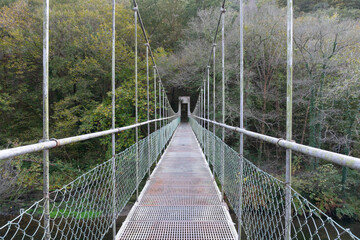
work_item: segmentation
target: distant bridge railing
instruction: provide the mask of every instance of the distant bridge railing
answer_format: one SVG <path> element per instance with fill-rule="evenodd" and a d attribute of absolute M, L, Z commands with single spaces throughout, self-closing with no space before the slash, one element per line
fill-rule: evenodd
<path fill-rule="evenodd" d="M 208 161 L 213 167 L 214 174 L 218 176 L 220 182 L 227 199 L 237 216 L 241 221 L 242 228 L 247 239 L 284 239 L 286 229 L 285 222 L 286 200 L 285 202 L 286 188 L 285 182 L 280 180 L 261 170 L 244 157 L 240 157 L 238 153 L 226 144 L 218 137 L 211 132 L 201 126 L 193 116 L 190 120 L 191 125 L 200 144 L 203 148 Z M 291 203 L 292 207 L 291 218 L 291 239 L 353 239 L 360 240 L 350 230 L 344 228 L 308 201 L 293 189 L 291 187 Z"/>
<path fill-rule="evenodd" d="M 50 223 L 49 230 L 51 239 L 92 239 L 96 240 L 101 239 L 107 234 L 113 225 L 114 212 L 117 218 L 131 197 L 138 188 L 141 181 L 146 175 L 152 165 L 156 162 L 172 136 L 180 121 L 179 116 L 174 116 L 171 122 L 133 145 L 124 151 L 115 155 L 115 189 L 113 186 L 113 181 L 112 177 L 113 169 L 113 163 L 111 159 L 101 164 L 60 189 L 50 192 L 49 200 L 50 214 Z M 0 239 L 45 239 L 44 213 L 45 197 L 24 211 L 18 216 L 0 228 Z M 114 210 L 113 199 L 114 194 L 116 199 L 115 210 Z M 128 129 L 134 128 L 137 124 L 123 128 Z M 138 161 L 136 161 L 136 151 L 138 148 Z"/>

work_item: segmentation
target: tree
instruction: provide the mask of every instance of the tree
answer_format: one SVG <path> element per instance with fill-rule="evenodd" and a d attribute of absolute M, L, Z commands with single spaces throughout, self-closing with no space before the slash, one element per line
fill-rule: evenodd
<path fill-rule="evenodd" d="M 322 136 L 323 132 L 325 113 L 324 105 L 329 99 L 324 99 L 323 96 L 326 91 L 325 86 L 329 81 L 335 81 L 338 77 L 339 71 L 346 66 L 345 58 L 338 57 L 344 52 L 348 52 L 348 49 L 353 47 L 357 40 L 352 33 L 354 30 L 354 22 L 348 21 L 339 21 L 337 15 L 330 17 L 326 15 L 312 16 L 301 17 L 297 19 L 295 27 L 295 35 L 294 42 L 298 53 L 298 59 L 296 67 L 297 88 L 303 89 L 299 93 L 303 96 L 310 96 L 302 99 L 307 99 L 306 116 L 304 126 L 309 122 L 309 145 L 315 147 L 319 148 L 324 141 Z M 314 159 L 314 170 L 318 166 L 318 161 Z M 305 133 L 305 126 L 302 136 L 303 140 Z"/>

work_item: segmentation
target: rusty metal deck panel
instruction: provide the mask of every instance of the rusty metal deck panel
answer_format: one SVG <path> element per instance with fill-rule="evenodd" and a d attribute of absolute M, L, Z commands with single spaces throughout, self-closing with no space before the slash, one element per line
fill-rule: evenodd
<path fill-rule="evenodd" d="M 214 181 L 207 163 L 189 124 L 181 123 L 176 131 L 168 147 L 139 197 L 139 201 L 134 205 L 132 209 L 117 235 L 117 239 L 125 240 L 164 239 L 171 239 L 175 240 L 186 239 L 192 240 L 213 239 L 224 240 L 237 239 L 237 234 L 225 203 L 221 201 L 220 193 Z"/>

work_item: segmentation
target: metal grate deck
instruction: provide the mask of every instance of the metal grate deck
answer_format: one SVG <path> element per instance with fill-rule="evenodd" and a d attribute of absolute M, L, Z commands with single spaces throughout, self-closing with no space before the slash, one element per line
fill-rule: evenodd
<path fill-rule="evenodd" d="M 231 228 L 227 222 L 134 222 L 128 221 L 124 226 L 124 230 L 121 235 L 118 239 L 125 240 L 172 240 L 176 239 L 189 240 L 232 240 L 237 239 Z"/>
<path fill-rule="evenodd" d="M 187 240 L 203 240 L 207 239 L 216 240 L 229 240 L 237 239 L 237 234 L 226 205 L 220 198 L 220 193 L 214 181 L 207 163 L 203 155 L 189 124 L 180 124 L 170 144 L 139 197 L 139 201 L 134 205 L 128 216 L 117 235 L 116 239 L 127 240 L 169 240 L 178 240 L 182 239 Z"/>
<path fill-rule="evenodd" d="M 188 196 L 160 195 L 146 195 L 140 200 L 140 205 L 151 205 L 158 206 L 165 205 L 163 206 L 192 205 L 221 205 L 221 202 L 218 195 L 207 195 L 203 196 L 193 195 Z"/>
<path fill-rule="evenodd" d="M 181 196 L 190 195 L 214 195 L 218 193 L 214 187 L 212 186 L 181 186 L 161 185 L 152 185 L 152 187 L 149 187 L 146 192 L 147 195 L 183 195 Z"/>
<path fill-rule="evenodd" d="M 130 221 L 224 221 L 227 217 L 226 213 L 227 209 L 223 206 L 158 206 L 154 207 L 144 206 L 138 206 L 135 210 L 133 215 Z"/>

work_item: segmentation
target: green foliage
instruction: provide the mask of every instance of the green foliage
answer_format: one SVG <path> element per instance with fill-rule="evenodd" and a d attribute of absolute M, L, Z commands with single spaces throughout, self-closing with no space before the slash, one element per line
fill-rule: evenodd
<path fill-rule="evenodd" d="M 300 177 L 296 177 L 293 182 L 295 189 L 299 189 L 301 194 L 306 198 L 315 204 L 320 210 L 330 213 L 342 203 L 342 200 L 340 199 L 339 192 L 341 191 L 340 176 L 337 171 L 332 164 L 326 164 L 319 167 L 317 171 L 305 176 Z"/>
<path fill-rule="evenodd" d="M 63 218 L 69 218 L 73 217 L 76 219 L 87 219 L 96 218 L 102 215 L 102 212 L 98 211 L 90 211 L 76 212 L 78 211 L 59 209 L 61 210 L 51 211 L 50 214 L 50 218 L 52 218 L 53 219 L 65 217 Z"/>
<path fill-rule="evenodd" d="M 359 183 L 358 178 L 360 174 L 356 171 L 352 171 L 352 173 L 358 176 L 351 176 L 350 180 L 346 184 L 345 188 L 346 192 L 346 197 L 341 194 L 343 186 L 341 183 L 341 175 L 338 168 L 331 164 L 325 164 L 318 167 L 317 171 L 299 174 L 293 178 L 293 186 L 297 191 L 321 210 L 330 215 L 336 216 L 340 219 L 359 219 L 359 194 L 357 190 Z"/>
<path fill-rule="evenodd" d="M 316 10 L 323 8 L 335 7 L 338 8 L 347 8 L 360 9 L 360 2 L 357 0 L 324 0 L 320 1 L 316 0 L 299 0 L 294 2 L 294 6 L 297 8 L 301 11 L 308 12 Z M 287 1 L 285 0 L 278 0 L 279 5 L 283 7 L 286 6 Z"/>
<path fill-rule="evenodd" d="M 153 46 L 157 47 L 163 47 L 167 49 L 173 49 L 180 45 L 184 37 L 183 29 L 191 19 L 197 16 L 199 10 L 202 10 L 211 7 L 215 7 L 220 8 L 220 2 L 217 0 L 200 1 L 196 0 L 180 0 L 176 1 L 170 0 L 147 0 L 141 2 L 140 11 L 145 22 L 145 26 L 149 33 Z"/>
<path fill-rule="evenodd" d="M 353 21 L 346 22 L 344 18 L 354 19 L 360 16 L 360 0 L 298 0 L 293 3 L 302 16 L 295 18 L 294 93 L 294 140 L 307 142 L 314 140 L 314 146 L 322 144 L 325 149 L 359 156 L 359 88 L 360 65 L 359 24 Z M 111 2 L 104 0 L 59 0 L 51 3 L 50 44 L 50 137 L 59 138 L 109 129 L 111 124 Z M 42 0 L 4 0 L 0 5 L 0 113 L 3 119 L 0 130 L 0 146 L 9 147 L 37 142 L 42 136 Z M 176 94 L 192 95 L 192 102 L 196 100 L 206 64 L 219 12 L 219 0 L 206 1 L 190 0 L 173 1 L 167 0 L 145 0 L 140 3 L 140 11 L 159 65 L 164 70 L 163 79 L 170 85 L 178 88 L 172 97 L 176 100 Z M 269 0 L 259 0 L 255 6 L 247 6 L 245 21 L 245 124 L 247 129 L 278 137 L 284 137 L 286 74 L 286 12 L 276 6 Z M 340 218 L 360 219 L 359 173 L 350 170 L 345 185 L 341 184 L 341 171 L 331 165 L 320 165 L 317 171 L 308 172 L 309 161 L 300 156 L 293 156 L 294 187 L 321 209 Z M 133 13 L 127 3 L 119 3 L 116 12 L 116 127 L 135 123 L 134 54 L 134 36 Z M 51 150 L 50 185 L 52 190 L 60 187 L 97 164 L 111 157 L 111 142 L 109 136 Z M 33 154 L 1 163 L 0 174 L 9 184 L 2 197 L 16 199 L 28 193 L 41 191 L 41 155 Z M 237 2 L 228 2 L 226 28 L 226 73 L 227 79 L 226 120 L 231 125 L 238 125 L 238 39 Z M 245 146 L 246 156 L 258 154 L 259 159 L 267 158 L 279 165 L 283 165 L 282 152 L 259 142 L 248 139 Z M 139 121 L 146 120 L 146 85 L 143 38 L 139 35 Z M 116 135 L 116 151 L 121 151 L 134 143 L 134 130 L 129 130 Z M 217 120 L 221 119 L 221 96 L 220 47 L 217 47 L 216 79 L 217 93 Z M 311 99 L 314 107 L 305 118 Z M 228 136 L 236 145 L 238 136 Z M 140 136 L 145 136 L 147 130 L 140 128 Z M 286 0 L 278 0 L 280 6 L 285 7 Z M 154 106 L 150 105 L 150 115 L 154 114 Z M 85 218 L 93 213 L 82 213 Z M 331 54 L 335 42 L 336 51 Z M 308 132 L 314 128 L 314 135 Z M 168 54 L 176 50 L 176 54 Z M 62 215 L 70 214 L 64 211 Z"/>
<path fill-rule="evenodd" d="M 62 138 L 111 128 L 111 37 L 112 3 L 105 0 L 63 0 L 53 2 L 51 6 L 50 29 L 50 74 L 49 78 L 50 98 L 50 137 Z M 11 146 L 33 143 L 42 138 L 42 5 L 42 0 L 17 0 L 0 8 L 0 61 L 0 113 L 3 119 L 0 131 L 0 146 L 9 147 L 8 143 L 19 142 L 15 139 L 21 139 L 22 143 Z M 128 5 L 117 4 L 116 13 L 116 112 L 116 126 L 119 127 L 135 123 L 134 49 L 134 32 L 133 13 Z M 52 190 L 60 187 L 97 164 L 111 157 L 111 142 L 109 136 L 52 150 L 50 157 L 50 185 Z M 9 162 L 0 163 L 15 169 L 15 173 L 1 172 L 2 177 L 16 181 L 8 189 L 13 189 L 5 197 L 15 199 L 31 192 L 41 191 L 42 177 L 41 154 L 15 158 Z M 139 42 L 139 121 L 146 120 L 146 70 L 144 41 L 142 34 L 138 34 Z M 127 131 L 117 135 L 117 151 L 121 151 L 134 143 L 134 131 Z M 167 54 L 164 49 L 159 49 L 159 55 Z M 151 107 L 151 115 L 155 109 Z M 156 49 L 152 49 L 156 55 Z"/>

